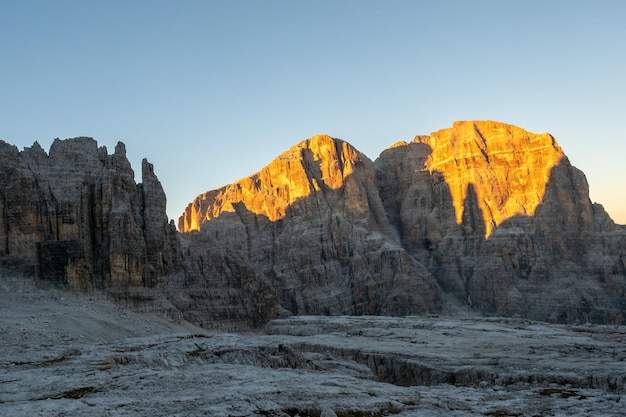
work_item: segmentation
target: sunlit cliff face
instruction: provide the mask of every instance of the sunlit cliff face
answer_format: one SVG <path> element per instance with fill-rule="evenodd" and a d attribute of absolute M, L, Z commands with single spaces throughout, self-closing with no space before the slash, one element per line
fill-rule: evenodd
<path fill-rule="evenodd" d="M 425 164 L 425 168 L 431 172 L 438 172 L 442 174 L 451 192 L 457 223 L 461 224 L 467 193 L 471 186 L 475 190 L 478 206 L 482 212 L 487 238 L 496 226 L 515 215 L 534 215 L 536 209 L 543 199 L 552 168 L 564 157 L 564 153 L 552 136 L 546 133 L 534 134 L 517 127 L 496 122 L 488 121 L 476 122 L 455 122 L 452 128 L 438 131 L 428 136 L 415 137 L 415 142 L 428 144 L 432 151 Z"/>
<path fill-rule="evenodd" d="M 224 212 L 234 212 L 236 204 L 243 204 L 247 210 L 255 214 L 266 216 L 271 222 L 283 218 L 288 207 L 297 200 L 325 188 L 330 189 L 338 189 L 344 185 L 344 179 L 353 172 L 354 165 L 360 158 L 360 154 L 351 146 L 345 142 L 323 135 L 317 135 L 292 147 L 251 177 L 243 178 L 234 183 L 198 196 L 186 209 L 179 221 L 179 230 L 183 232 L 199 230 L 203 222 L 217 217 Z"/>
<path fill-rule="evenodd" d="M 438 131 L 428 136 L 418 136 L 413 140 L 423 148 L 413 156 L 415 166 L 443 178 L 450 190 L 457 223 L 462 224 L 468 190 L 482 217 L 486 238 L 501 223 L 516 215 L 532 216 L 543 199 L 552 168 L 565 156 L 552 136 L 546 133 L 534 134 L 517 127 L 491 121 L 455 122 L 451 128 Z M 183 232 L 199 230 L 203 222 L 217 217 L 224 212 L 234 212 L 236 206 L 274 221 L 284 217 L 287 209 L 297 200 L 319 191 L 342 188 L 362 155 L 347 143 L 324 135 L 318 135 L 302 142 L 285 152 L 256 174 L 221 188 L 198 196 L 186 209 L 179 221 L 179 230 Z M 391 147 L 401 147 L 407 144 L 403 142 Z"/>

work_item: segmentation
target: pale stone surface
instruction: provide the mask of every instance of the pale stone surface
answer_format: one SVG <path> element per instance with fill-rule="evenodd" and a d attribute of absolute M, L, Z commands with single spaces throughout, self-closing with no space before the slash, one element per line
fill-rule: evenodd
<path fill-rule="evenodd" d="M 626 335 L 622 327 L 590 325 L 580 326 L 553 325 L 517 319 L 486 319 L 431 317 L 300 317 L 270 322 L 267 333 L 230 334 L 204 331 L 186 323 L 173 323 L 148 314 L 138 314 L 107 303 L 55 290 L 27 288 L 22 280 L 20 285 L 0 280 L 0 328 L 4 339 L 0 354 L 0 415 L 17 417 L 74 415 L 87 416 L 309 416 L 381 415 L 416 416 L 623 415 L 626 410 L 626 365 L 623 347 Z"/>

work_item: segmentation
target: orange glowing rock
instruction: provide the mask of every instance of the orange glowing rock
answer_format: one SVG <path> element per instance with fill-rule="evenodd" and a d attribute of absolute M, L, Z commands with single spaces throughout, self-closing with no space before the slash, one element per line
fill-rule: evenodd
<path fill-rule="evenodd" d="M 475 190 L 485 225 L 486 237 L 490 235 L 494 228 L 510 217 L 517 215 L 534 215 L 536 208 L 542 201 L 551 170 L 565 155 L 552 136 L 547 133 L 534 134 L 514 126 L 492 121 L 462 121 L 454 123 L 452 128 L 440 130 L 428 136 L 415 137 L 415 142 L 427 144 L 432 151 L 425 164 L 425 168 L 431 173 L 440 172 L 449 186 L 455 210 L 457 223 L 461 224 L 467 190 L 471 187 Z"/>
<path fill-rule="evenodd" d="M 203 222 L 217 217 L 223 212 L 234 212 L 237 204 L 242 204 L 249 211 L 258 215 L 263 215 L 272 221 L 283 218 L 287 208 L 297 200 L 318 191 L 322 188 L 337 189 L 343 186 L 345 178 L 352 173 L 354 163 L 359 161 L 361 154 L 348 144 L 325 135 L 317 135 L 294 146 L 280 155 L 268 165 L 252 176 L 241 179 L 234 183 L 200 195 L 189 205 L 179 220 L 179 230 L 183 232 L 199 230 Z"/>
<path fill-rule="evenodd" d="M 425 146 L 419 157 L 425 171 L 441 174 L 449 187 L 455 211 L 457 224 L 461 224 L 468 190 L 473 189 L 484 221 L 486 238 L 502 222 L 515 215 L 534 215 L 537 207 L 542 201 L 551 170 L 564 157 L 564 153 L 552 136 L 546 133 L 536 134 L 514 126 L 492 121 L 462 121 L 454 123 L 452 128 L 440 130 L 428 136 L 416 136 L 413 142 Z M 234 212 L 238 205 L 255 214 L 265 216 L 272 221 L 283 218 L 287 209 L 297 200 L 324 189 L 340 189 L 363 155 L 347 143 L 324 135 L 317 135 L 292 147 L 254 175 L 241 179 L 234 183 L 198 196 L 187 208 L 179 220 L 179 230 L 183 232 L 199 230 L 203 222 L 217 217 L 224 212 Z M 407 142 L 398 142 L 389 148 L 402 148 Z"/>

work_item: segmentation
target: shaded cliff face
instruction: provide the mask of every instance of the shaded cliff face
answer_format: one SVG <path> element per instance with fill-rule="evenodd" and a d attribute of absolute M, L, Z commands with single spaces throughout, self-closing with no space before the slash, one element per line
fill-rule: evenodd
<path fill-rule="evenodd" d="M 189 205 L 179 221 L 180 231 L 187 232 L 201 228 L 201 232 L 186 235 L 194 249 L 201 252 L 223 247 L 232 248 L 271 282 L 283 307 L 295 314 L 386 314 L 397 315 L 439 311 L 442 302 L 439 288 L 425 267 L 414 260 L 394 239 L 377 188 L 375 167 L 369 159 L 344 141 L 320 135 L 304 141 L 282 154 L 259 172 L 230 185 L 201 195 Z"/>
<path fill-rule="evenodd" d="M 194 252 L 182 246 L 174 224 L 169 222 L 166 213 L 166 196 L 151 164 L 144 160 L 142 164 L 142 183 L 137 184 L 123 144 L 119 143 L 111 156 L 90 137 L 64 140 L 55 140 L 48 155 L 37 143 L 21 152 L 14 146 L 0 141 L 0 273 L 7 276 L 37 276 L 43 280 L 81 291 L 102 291 L 119 302 L 141 310 L 156 311 L 214 328 L 241 330 L 262 325 L 278 311 L 274 291 L 263 277 L 245 264 L 222 256 L 213 256 L 210 262 L 192 257 Z M 227 270 L 218 280 L 215 275 Z"/>
<path fill-rule="evenodd" d="M 126 288 L 136 286 L 156 286 L 158 279 L 179 268 L 180 256 L 176 248 L 176 231 L 159 212 L 165 205 L 165 195 L 148 162 L 144 160 L 142 173 L 144 185 L 137 186 L 122 143 L 117 144 L 114 155 L 108 155 L 106 148 L 98 148 L 96 141 L 90 138 L 78 138 L 69 140 L 55 140 L 48 155 L 37 143 L 21 152 L 4 142 L 0 143 L 0 199 L 2 227 L 0 233 L 0 259 L 9 272 L 35 273 L 43 279 L 57 282 L 79 289 Z"/>
<path fill-rule="evenodd" d="M 376 161 L 379 172 L 379 187 L 391 224 L 398 232 L 402 245 L 411 255 L 429 268 L 449 298 L 488 314 L 513 315 L 560 322 L 587 321 L 619 323 L 623 321 L 625 278 L 624 267 L 626 234 L 624 228 L 615 225 L 600 206 L 590 203 L 585 175 L 571 165 L 554 139 L 549 134 L 533 134 L 516 127 L 494 122 L 456 122 L 452 128 L 417 137 L 412 143 L 398 143 L 382 153 Z"/>

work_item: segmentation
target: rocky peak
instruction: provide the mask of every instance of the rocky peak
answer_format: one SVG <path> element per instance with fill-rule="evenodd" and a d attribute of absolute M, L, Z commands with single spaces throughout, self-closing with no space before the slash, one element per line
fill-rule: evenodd
<path fill-rule="evenodd" d="M 477 212 L 483 222 L 485 237 L 489 236 L 494 229 L 504 221 L 516 215 L 534 215 L 537 208 L 542 202 L 552 169 L 564 158 L 564 153 L 552 136 L 546 133 L 536 134 L 511 125 L 490 121 L 465 121 L 454 123 L 452 128 L 440 130 L 429 135 L 416 137 L 415 142 L 428 145 L 430 153 L 423 166 L 431 173 L 440 173 L 450 190 L 457 223 L 462 224 L 466 201 L 472 201 L 474 192 Z"/>
<path fill-rule="evenodd" d="M 180 235 L 165 214 L 166 196 L 150 162 L 142 161 L 142 183 L 137 184 L 123 144 L 118 143 L 112 156 L 89 137 L 54 141 L 48 154 L 36 143 L 20 152 L 15 146 L 0 142 L 0 272 L 12 275 L 33 275 L 77 289 L 106 291 L 122 301 L 184 317 L 205 327 L 237 330 L 261 326 L 277 314 L 402 315 L 469 309 L 482 313 L 564 322 L 622 323 L 626 312 L 626 227 L 615 225 L 600 205 L 591 203 L 584 174 L 571 165 L 552 135 L 532 133 L 510 125 L 490 121 L 456 122 L 452 127 L 391 146 L 374 162 L 346 142 L 320 134 L 296 144 L 258 172 L 227 186 L 201 194 L 187 208 L 179 220 Z"/>
<path fill-rule="evenodd" d="M 504 315 L 520 315 L 542 320 L 619 322 L 623 321 L 622 302 L 613 295 L 624 292 L 624 229 L 614 226 L 601 208 L 590 203 L 585 175 L 571 165 L 552 135 L 531 133 L 517 127 L 492 121 L 455 122 L 452 128 L 417 137 L 413 142 L 397 144 L 383 152 L 377 160 L 379 188 L 386 211 L 403 247 L 416 259 L 428 267 L 448 297 L 484 313 Z"/>
<path fill-rule="evenodd" d="M 242 257 L 239 261 L 268 279 L 283 307 L 297 314 L 405 314 L 440 310 L 443 290 L 450 309 L 469 308 L 488 314 L 517 315 L 544 320 L 622 322 L 622 302 L 614 294 L 623 294 L 626 280 L 624 230 L 614 225 L 601 208 L 590 203 L 585 175 L 571 165 L 553 137 L 547 133 L 535 134 L 511 125 L 490 121 L 466 121 L 409 142 L 398 142 L 383 152 L 374 163 L 347 143 L 324 135 L 314 136 L 289 149 L 256 174 L 195 198 L 178 222 L 197 258 L 206 258 L 209 254 L 229 248 Z"/>
<path fill-rule="evenodd" d="M 217 190 L 200 195 L 187 208 L 179 223 L 180 231 L 187 232 L 201 229 L 200 234 L 186 234 L 199 258 L 222 248 L 236 248 L 246 264 L 263 274 L 275 289 L 283 308 L 297 314 L 406 314 L 439 310 L 441 302 L 440 291 L 425 267 L 414 261 L 394 240 L 377 188 L 375 167 L 371 160 L 344 141 L 324 135 L 319 135 L 303 141 L 283 153 L 257 173 Z"/>
<path fill-rule="evenodd" d="M 161 276 L 172 271 L 172 266 L 153 265 L 148 259 L 144 230 L 161 230 L 160 234 L 176 235 L 174 230 L 167 232 L 167 217 L 153 215 L 151 209 L 143 210 L 142 201 L 149 201 L 149 206 L 164 213 L 165 195 L 154 175 L 146 177 L 151 195 L 145 198 L 138 190 L 123 144 L 119 142 L 112 157 L 91 138 L 80 137 L 66 140 L 54 139 L 48 155 L 37 142 L 20 152 L 0 145 L 0 151 L 5 154 L 0 163 L 3 180 L 0 186 L 0 198 L 2 202 L 2 249 L 0 256 L 4 265 L 21 265 L 21 269 L 34 272 L 44 279 L 55 281 L 79 289 L 141 286 L 145 284 L 145 271 L 155 269 Z M 175 248 L 160 248 L 168 252 Z"/>
<path fill-rule="evenodd" d="M 346 142 L 323 135 L 317 135 L 299 143 L 280 155 L 257 173 L 216 190 L 202 194 L 189 204 L 179 220 L 179 231 L 184 232 L 199 230 L 203 222 L 219 216 L 224 212 L 234 212 L 238 203 L 256 215 L 263 215 L 273 222 L 284 217 L 287 209 L 297 201 L 324 190 L 336 190 L 343 186 L 347 177 L 354 172 L 355 166 L 360 163 L 372 164 L 369 159 Z"/>

